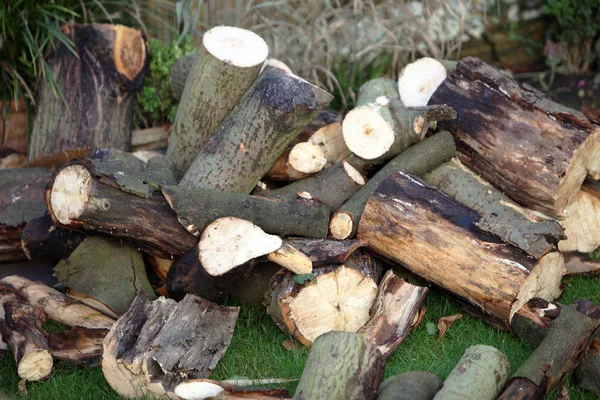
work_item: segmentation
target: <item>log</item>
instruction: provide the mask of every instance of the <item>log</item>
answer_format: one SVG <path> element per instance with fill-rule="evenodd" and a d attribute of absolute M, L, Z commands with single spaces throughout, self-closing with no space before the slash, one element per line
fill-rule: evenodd
<path fill-rule="evenodd" d="M 321 171 L 327 163 L 323 150 L 317 145 L 306 142 L 297 143 L 289 152 L 284 152 L 275 162 L 266 174 L 266 178 L 275 181 L 292 181 L 301 179 Z"/>
<path fill-rule="evenodd" d="M 405 171 L 420 176 L 452 158 L 455 153 L 454 141 L 451 134 L 447 132 L 441 132 L 428 138 L 404 151 L 389 162 L 379 171 L 358 191 L 337 210 L 332 217 L 329 226 L 331 235 L 337 239 L 346 239 L 354 237 L 365 205 L 380 183 L 389 176 L 398 171 Z"/>
<path fill-rule="evenodd" d="M 566 275 L 590 274 L 594 274 L 596 275 L 600 274 L 600 260 L 597 259 L 591 260 L 587 254 L 575 253 L 567 253 L 563 256 L 565 257 Z"/>
<path fill-rule="evenodd" d="M 3 339 L 12 353 L 18 368 L 18 375 L 26 381 L 35 381 L 43 379 L 49 376 L 53 368 L 53 361 L 49 349 L 48 343 L 43 331 L 43 326 L 46 321 L 46 315 L 41 307 L 29 305 L 19 301 L 10 301 L 3 304 L 5 316 L 0 323 L 0 329 Z"/>
<path fill-rule="evenodd" d="M 49 214 L 45 214 L 28 222 L 21 235 L 21 245 L 24 252 L 29 260 L 43 260 L 54 264 L 58 263 L 61 259 L 69 257 L 77 247 L 84 239 L 84 235 L 80 232 L 62 228 L 56 225 Z"/>
<path fill-rule="evenodd" d="M 290 245 L 307 255 L 312 262 L 312 267 L 317 267 L 335 264 L 342 264 L 358 249 L 366 245 L 366 241 L 356 240 L 345 240 L 311 239 L 292 237 L 285 239 L 285 243 Z"/>
<path fill-rule="evenodd" d="M 590 347 L 575 370 L 573 375 L 576 383 L 579 388 L 589 391 L 599 398 L 600 394 L 600 341 L 596 338 Z"/>
<path fill-rule="evenodd" d="M 266 258 L 268 261 L 273 262 L 296 274 L 311 274 L 313 267 L 311 259 L 305 254 L 297 249 L 288 242 L 283 242 L 282 246 L 278 249 L 268 254 Z"/>
<path fill-rule="evenodd" d="M 503 388 L 508 378 L 510 371 L 510 363 L 507 357 L 500 351 L 493 347 L 485 345 L 477 345 L 468 348 L 458 363 L 450 373 L 444 382 L 443 386 L 439 392 L 434 396 L 434 400 L 452 400 L 456 399 L 475 400 L 495 400 Z"/>
<path fill-rule="evenodd" d="M 392 270 L 388 270 L 380 283 L 376 297 L 369 313 L 370 319 L 356 332 L 375 343 L 386 360 L 407 336 L 415 324 L 420 322 L 419 316 L 422 312 L 422 306 L 428 291 L 427 287 L 421 287 L 413 285 L 396 276 Z"/>
<path fill-rule="evenodd" d="M 114 243 L 104 238 L 91 236 L 86 238 L 68 258 L 59 262 L 55 267 L 54 271 L 59 281 L 63 286 L 97 299 L 119 315 L 126 312 L 139 291 L 145 291 L 152 301 L 155 297 L 154 292 L 146 274 L 145 266 L 142 253 L 126 245 Z"/>
<path fill-rule="evenodd" d="M 0 284 L 5 285 L 13 290 L 20 296 L 33 306 L 37 306 L 41 307 L 51 320 L 70 326 L 76 326 L 93 329 L 110 329 L 115 321 L 111 318 L 90 307 L 71 299 L 58 291 L 40 282 L 36 282 L 20 276 L 12 275 L 0 280 Z"/>
<path fill-rule="evenodd" d="M 229 345 L 239 313 L 239 307 L 221 307 L 201 298 L 189 295 L 177 304 L 174 300 L 161 298 L 149 303 L 146 293 L 141 291 L 132 304 L 131 308 L 117 321 L 104 340 L 103 347 L 102 368 L 105 378 L 113 389 L 122 396 L 132 398 L 142 396 L 152 397 L 170 396 L 175 398 L 173 391 L 176 386 L 184 380 L 206 378 L 215 367 Z"/>
<path fill-rule="evenodd" d="M 475 224 L 480 218 L 478 214 L 414 175 L 398 172 L 383 181 L 368 201 L 363 213 L 357 235 L 359 239 L 367 240 L 369 249 L 404 266 L 412 272 L 471 303 L 509 329 L 512 316 L 534 296 L 551 301 L 560 294 L 561 278 L 565 274 L 564 260 L 560 253 L 552 252 L 536 260 L 517 248 L 501 242 L 495 237 L 476 229 Z"/>
<path fill-rule="evenodd" d="M 45 80 L 41 80 L 36 101 L 36 110 L 28 151 L 28 162 L 40 163 L 66 152 L 84 154 L 97 147 L 110 147 L 126 150 L 130 147 L 132 118 L 136 91 L 140 88 L 149 65 L 148 47 L 145 38 L 140 31 L 120 25 L 98 24 L 67 24 L 60 29 L 73 43 L 75 54 L 62 43 L 57 43 L 52 53 L 46 60 L 57 84 L 61 87 L 63 97 L 55 95 L 53 87 Z"/>
<path fill-rule="evenodd" d="M 467 57 L 458 62 L 457 67 L 439 87 L 431 99 L 431 104 L 446 104 L 457 111 L 458 116 L 455 120 L 439 122 L 438 127 L 451 131 L 455 137 L 459 159 L 473 171 L 522 206 L 545 213 L 555 218 L 564 218 L 566 206 L 572 201 L 589 171 L 600 170 L 600 158 L 591 155 L 600 145 L 600 128 L 581 113 L 553 102 L 544 95 L 530 87 L 522 86 L 499 70 L 473 57 Z"/>
<path fill-rule="evenodd" d="M 285 389 L 237 386 L 224 381 L 216 381 L 208 379 L 195 379 L 182 382 L 175 387 L 174 392 L 180 398 L 185 400 L 214 399 L 227 400 L 240 399 L 260 400 L 279 399 L 289 399 L 289 392 Z"/>
<path fill-rule="evenodd" d="M 439 86 L 447 78 L 447 71 L 445 65 L 441 62 L 432 58 L 427 57 L 423 57 L 405 66 L 399 75 L 398 82 L 398 90 L 400 99 L 405 107 L 418 107 L 427 106 L 431 97 Z"/>
<path fill-rule="evenodd" d="M 315 132 L 307 141 L 308 143 L 319 146 L 323 152 L 324 156 L 327 161 L 325 167 L 329 167 L 349 157 L 351 153 L 346 144 L 343 137 L 342 124 L 339 120 L 334 122 L 327 124 L 315 131 Z"/>
<path fill-rule="evenodd" d="M 328 207 L 307 202 L 302 199 L 271 199 L 243 194 L 225 192 L 198 187 L 165 185 L 160 187 L 164 196 L 182 224 L 187 231 L 197 236 L 211 223 L 218 218 L 230 216 L 251 221 L 266 232 L 283 236 L 296 235 L 312 238 L 326 238 L 330 213 Z"/>
<path fill-rule="evenodd" d="M 330 332 L 322 335 L 316 340 L 310 352 L 293 399 L 298 400 L 321 399 L 339 400 L 346 399 L 374 399 L 384 373 L 385 361 L 373 343 L 357 334 L 346 332 Z M 330 367 L 335 364 L 335 368 Z"/>
<path fill-rule="evenodd" d="M 152 256 L 148 256 L 147 258 L 155 273 L 160 281 L 166 282 L 168 273 L 174 261 L 170 259 L 164 259 Z"/>
<path fill-rule="evenodd" d="M 333 96 L 321 89 L 294 75 L 273 67 L 268 67 L 261 73 L 228 116 L 214 132 L 181 181 L 181 185 L 190 185 L 246 194 L 250 193 L 256 184 L 265 174 L 285 149 L 288 144 L 332 100 Z M 254 121 L 250 126 L 247 121 Z"/>
<path fill-rule="evenodd" d="M 168 145 L 168 141 L 171 131 L 171 124 L 161 125 L 145 129 L 140 129 L 132 131 L 131 146 L 131 152 L 154 151 L 152 150 L 166 149 Z"/>
<path fill-rule="evenodd" d="M 181 178 L 192 164 L 215 130 L 233 109 L 256 78 L 268 54 L 268 47 L 263 39 L 251 31 L 234 27 L 221 26 L 212 28 L 203 35 L 201 48 L 191 69 L 182 94 L 167 151 L 167 155 L 173 160 L 177 171 L 177 177 Z"/>
<path fill-rule="evenodd" d="M 452 160 L 439 166 L 425 175 L 423 179 L 435 186 L 464 205 L 474 210 L 483 217 L 477 224 L 477 228 L 497 236 L 505 242 L 520 248 L 535 258 L 539 258 L 550 251 L 559 240 L 564 239 L 564 230 L 555 220 L 544 220 L 529 210 L 518 205 L 466 167 L 458 159 L 454 158 Z"/>
<path fill-rule="evenodd" d="M 583 185 L 581 189 L 575 196 L 571 203 L 566 207 L 565 212 L 567 215 L 565 219 L 559 221 L 565 230 L 566 239 L 559 242 L 558 247 L 561 252 L 571 252 L 588 253 L 593 251 L 600 246 L 600 190 L 590 182 Z"/>
<path fill-rule="evenodd" d="M 443 383 L 439 377 L 433 373 L 422 371 L 409 371 L 398 375 L 395 375 L 387 379 L 380 385 L 376 399 L 379 400 L 432 400 L 437 392 L 442 388 Z"/>
<path fill-rule="evenodd" d="M 47 332 L 46 334 L 50 351 L 53 358 L 78 365 L 91 366 L 99 364 L 102 356 L 103 346 L 103 341 L 108 332 L 108 329 L 92 329 L 76 327 L 64 332 Z"/>

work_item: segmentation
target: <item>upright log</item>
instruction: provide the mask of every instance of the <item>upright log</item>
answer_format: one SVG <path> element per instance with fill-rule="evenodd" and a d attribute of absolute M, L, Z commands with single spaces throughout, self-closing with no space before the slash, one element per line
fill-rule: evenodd
<path fill-rule="evenodd" d="M 29 145 L 28 162 L 38 162 L 65 152 L 79 155 L 97 147 L 111 147 L 128 150 L 131 140 L 131 129 L 135 92 L 141 85 L 149 64 L 149 55 L 145 38 L 140 31 L 119 25 L 91 24 L 68 24 L 60 29 L 73 43 L 75 54 L 62 43 L 58 43 L 47 61 L 54 78 L 62 90 L 63 97 L 56 96 L 53 87 L 45 80 L 41 80 L 36 101 L 36 111 Z"/>
<path fill-rule="evenodd" d="M 433 95 L 430 104 L 446 104 L 457 111 L 458 116 L 455 120 L 439 122 L 439 128 L 451 131 L 456 139 L 458 156 L 463 163 L 522 206 L 543 212 L 555 218 L 564 218 L 564 208 L 572 201 L 588 172 L 600 170 L 600 157 L 594 156 L 600 146 L 600 127 L 590 121 L 581 113 L 553 102 L 544 95 L 530 87 L 522 86 L 499 70 L 475 58 L 467 57 L 458 62 L 457 67 L 440 86 Z"/>

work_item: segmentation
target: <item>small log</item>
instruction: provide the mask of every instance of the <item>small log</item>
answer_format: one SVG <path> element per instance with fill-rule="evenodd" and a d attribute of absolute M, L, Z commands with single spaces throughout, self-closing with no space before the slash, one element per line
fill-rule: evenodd
<path fill-rule="evenodd" d="M 161 149 L 166 149 L 168 145 L 168 140 L 171 130 L 171 124 L 166 125 L 155 126 L 145 129 L 140 129 L 132 131 L 131 146 L 131 152 L 151 151 Z"/>
<path fill-rule="evenodd" d="M 53 358 L 78 365 L 90 366 L 98 364 L 101 360 L 103 348 L 103 341 L 108 332 L 106 329 L 92 329 L 76 327 L 64 332 L 46 332 L 49 348 Z"/>
<path fill-rule="evenodd" d="M 272 252 L 267 255 L 267 260 L 275 263 L 296 274 L 308 274 L 312 273 L 313 265 L 311 260 L 308 256 L 291 245 L 287 242 L 284 242 L 280 248 Z"/>
<path fill-rule="evenodd" d="M 61 259 L 69 257 L 77 247 L 84 239 L 84 235 L 80 232 L 62 228 L 56 225 L 48 213 L 43 216 L 29 221 L 23 230 L 21 237 L 21 244 L 24 252 L 29 260 L 43 260 L 54 264 L 58 263 Z"/>
<path fill-rule="evenodd" d="M 425 175 L 424 179 L 461 203 L 482 215 L 482 219 L 475 224 L 479 229 L 497 236 L 505 242 L 520 248 L 533 257 L 538 258 L 551 251 L 556 243 L 565 237 L 563 228 L 555 220 L 544 220 L 529 210 L 522 208 L 491 185 L 462 164 L 458 159 L 454 158 L 452 160 L 439 166 Z"/>
<path fill-rule="evenodd" d="M 49 349 L 48 343 L 43 330 L 43 326 L 46 321 L 46 315 L 40 307 L 31 305 L 18 301 L 10 301 L 3 304 L 5 316 L 0 323 L 0 330 L 3 339 L 12 353 L 18 368 L 18 375 L 26 381 L 35 381 L 43 379 L 49 376 L 53 368 L 53 361 Z"/>
<path fill-rule="evenodd" d="M 567 215 L 565 219 L 559 221 L 565 230 L 566 239 L 559 242 L 558 247 L 561 252 L 571 252 L 588 253 L 593 251 L 600 246 L 600 191 L 600 187 L 592 185 L 591 182 L 583 185 L 581 189 L 575 196 L 571 203 L 566 207 L 565 212 Z"/>
<path fill-rule="evenodd" d="M 171 89 L 171 93 L 174 99 L 180 101 L 189 74 L 200 52 L 195 52 L 183 56 L 177 59 L 171 70 L 169 77 L 169 84 Z"/>
<path fill-rule="evenodd" d="M 174 261 L 170 259 L 164 259 L 152 256 L 149 255 L 147 259 L 151 266 L 152 266 L 153 270 L 157 276 L 161 281 L 166 282 L 168 273 Z"/>
<path fill-rule="evenodd" d="M 221 26 L 210 29 L 203 35 L 201 48 L 191 69 L 182 94 L 166 154 L 174 161 L 178 178 L 182 177 L 192 164 L 215 130 L 233 109 L 256 78 L 268 54 L 268 47 L 263 39 L 251 31 L 234 27 Z"/>
<path fill-rule="evenodd" d="M 215 131 L 186 173 L 182 180 L 181 184 L 246 194 L 250 193 L 256 184 L 265 174 L 285 149 L 288 144 L 333 99 L 332 95 L 302 79 L 294 75 L 273 67 L 267 67 L 258 77 L 228 116 Z M 249 126 L 248 121 L 254 121 Z"/>
<path fill-rule="evenodd" d="M 46 61 L 56 81 L 63 91 L 63 98 L 55 95 L 53 87 L 45 80 L 41 80 L 36 101 L 36 108 L 44 112 L 36 112 L 28 150 L 28 161 L 41 163 L 65 152 L 87 153 L 94 147 L 112 147 L 127 151 L 131 142 L 131 125 L 136 91 L 141 87 L 150 59 L 146 40 L 140 31 L 120 25 L 96 24 L 67 24 L 60 29 L 73 43 L 75 54 L 62 43 L 58 43 Z M 58 159 L 49 162 L 64 161 Z"/>
<path fill-rule="evenodd" d="M 155 298 L 153 289 L 146 274 L 142 253 L 126 245 L 114 243 L 104 238 L 91 236 L 86 238 L 68 258 L 59 262 L 54 269 L 57 278 L 64 286 L 97 299 L 119 315 L 127 311 L 131 303 L 139 291 L 145 291 L 151 300 Z M 115 279 L 118 275 L 119 279 Z"/>
<path fill-rule="evenodd" d="M 493 347 L 485 345 L 477 345 L 468 348 L 463 356 L 455 367 L 450 373 L 444 382 L 443 386 L 439 392 L 435 395 L 434 400 L 453 400 L 457 399 L 474 400 L 495 400 L 498 395 L 502 390 L 508 378 L 510 371 L 510 363 L 507 357 L 500 351 Z"/>
<path fill-rule="evenodd" d="M 189 295 L 178 303 L 170 299 L 163 298 L 150 302 L 144 292 L 140 292 L 132 304 L 131 308 L 117 321 L 104 340 L 103 346 L 102 369 L 105 377 L 111 387 L 121 395 L 130 398 L 142 396 L 168 396 L 175 397 L 173 390 L 181 382 L 190 379 L 206 378 L 215 367 L 229 345 L 239 313 L 239 307 L 221 307 L 201 298 Z"/>
<path fill-rule="evenodd" d="M 376 399 L 379 400 L 432 400 L 437 392 L 442 388 L 443 383 L 439 377 L 433 373 L 422 371 L 409 371 L 398 375 L 395 375 L 387 379 L 380 385 Z"/>
<path fill-rule="evenodd" d="M 346 239 L 354 237 L 365 205 L 373 193 L 384 179 L 398 171 L 404 171 L 421 176 L 452 158 L 455 153 L 454 141 L 451 134 L 447 132 L 441 132 L 407 149 L 389 162 L 369 180 L 369 182 L 365 185 L 349 199 L 335 212 L 330 221 L 330 234 L 337 239 Z"/>
<path fill-rule="evenodd" d="M 318 267 L 335 264 L 342 264 L 358 249 L 366 245 L 366 241 L 356 240 L 346 240 L 342 241 L 336 240 L 297 238 L 293 237 L 291 238 L 286 238 L 285 242 L 307 255 L 312 262 L 312 267 Z"/>
<path fill-rule="evenodd" d="M 85 305 L 115 320 L 119 318 L 118 314 L 108 306 L 97 299 L 86 294 L 77 292 L 71 288 L 66 288 L 65 293 L 67 297 Z"/>
<path fill-rule="evenodd" d="M 93 329 L 110 329 L 115 321 L 107 316 L 90 307 L 71 299 L 58 291 L 40 282 L 32 281 L 20 276 L 12 275 L 0 280 L 0 284 L 3 284 L 11 288 L 31 305 L 41 307 L 51 320 L 70 326 L 76 326 Z"/>
<path fill-rule="evenodd" d="M 224 381 L 216 381 L 208 379 L 195 379 L 182 382 L 175 387 L 174 392 L 180 398 L 185 400 L 188 399 L 192 400 L 209 399 L 231 400 L 236 399 L 262 400 L 277 399 L 289 399 L 289 392 L 285 389 L 250 387 L 234 385 Z"/>
<path fill-rule="evenodd" d="M 321 171 L 327 163 L 323 150 L 317 145 L 306 142 L 297 143 L 289 152 L 284 152 L 275 162 L 266 174 L 266 178 L 275 181 L 292 181 L 301 179 Z"/>
<path fill-rule="evenodd" d="M 561 278 L 565 273 L 564 260 L 560 253 L 552 252 L 536 260 L 517 248 L 501 242 L 495 237 L 476 229 L 475 224 L 481 218 L 478 214 L 419 178 L 404 172 L 399 172 L 386 179 L 371 196 L 364 210 L 356 237 L 367 240 L 369 249 L 404 266 L 410 271 L 466 300 L 508 328 L 513 315 L 534 296 L 551 301 L 560 294 Z"/>
<path fill-rule="evenodd" d="M 319 146 L 323 152 L 324 156 L 327 161 L 325 167 L 329 167 L 345 159 L 350 156 L 351 152 L 348 148 L 343 138 L 342 123 L 338 121 L 336 121 L 319 128 L 307 141 L 308 143 Z"/>
<path fill-rule="evenodd" d="M 389 357 L 406 337 L 413 327 L 421 312 L 423 303 L 429 289 L 413 285 L 396 276 L 392 270 L 388 270 L 380 283 L 376 297 L 369 313 L 371 318 L 356 332 L 371 340 L 375 343 L 385 359 Z"/>
<path fill-rule="evenodd" d="M 296 235 L 313 238 L 326 238 L 330 213 L 328 207 L 307 202 L 300 199 L 271 199 L 243 194 L 225 192 L 198 187 L 166 185 L 161 187 L 162 193 L 186 230 L 197 236 L 211 223 L 218 218 L 230 216 L 251 221 L 267 232 L 283 236 Z"/>
<path fill-rule="evenodd" d="M 456 68 L 433 94 L 430 104 L 446 104 L 457 111 L 458 116 L 456 120 L 439 122 L 438 126 L 453 133 L 456 139 L 459 159 L 473 171 L 522 206 L 545 213 L 559 220 L 565 216 L 565 207 L 572 201 L 589 171 L 600 170 L 600 158 L 592 156 L 600 144 L 600 128 L 581 113 L 553 102 L 546 96 L 530 87 L 522 86 L 499 70 L 473 57 L 467 57 L 459 61 Z"/>
<path fill-rule="evenodd" d="M 405 107 L 418 107 L 427 106 L 431 97 L 439 86 L 447 78 L 447 70 L 443 63 L 432 58 L 427 57 L 423 57 L 405 66 L 399 75 L 398 82 L 398 90 L 400 99 Z"/>
<path fill-rule="evenodd" d="M 563 256 L 565 257 L 566 275 L 591 274 L 600 274 L 600 260 L 596 259 L 592 260 L 589 259 L 589 255 L 578 253 L 567 253 Z"/>
<path fill-rule="evenodd" d="M 339 400 L 350 399 L 374 399 L 384 373 L 385 361 L 373 343 L 357 334 L 346 332 L 330 332 L 322 335 L 316 340 L 310 352 L 293 399 L 298 400 L 321 399 Z"/>

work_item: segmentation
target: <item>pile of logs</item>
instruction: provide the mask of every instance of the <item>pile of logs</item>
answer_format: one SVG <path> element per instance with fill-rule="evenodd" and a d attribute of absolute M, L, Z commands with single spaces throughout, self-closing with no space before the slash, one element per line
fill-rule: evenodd
<path fill-rule="evenodd" d="M 13 353 L 23 382 L 48 378 L 55 359 L 88 364 L 100 362 L 108 383 L 123 397 L 150 396 L 178 398 L 289 398 L 285 390 L 245 387 L 208 378 L 231 342 L 240 308 L 220 305 L 230 296 L 245 302 L 263 303 L 276 325 L 311 350 L 294 399 L 389 399 L 408 392 L 411 399 L 501 398 L 539 399 L 561 385 L 572 372 L 580 386 L 600 396 L 600 309 L 585 299 L 569 305 L 556 303 L 564 274 L 596 272 L 599 265 L 585 257 L 600 245 L 600 145 L 600 127 L 576 111 L 560 106 L 531 88 L 520 85 L 502 71 L 471 57 L 455 62 L 422 59 L 406 67 L 399 79 L 377 78 L 361 86 L 356 107 L 344 116 L 327 108 L 333 96 L 292 73 L 283 63 L 268 58 L 268 47 L 258 35 L 240 28 L 218 27 L 205 33 L 200 51 L 177 64 L 171 82 L 181 101 L 165 155 L 131 154 L 131 98 L 147 67 L 145 39 L 135 30 L 105 25 L 70 25 L 63 28 L 87 57 L 117 57 L 101 61 L 101 70 L 57 46 L 49 60 L 61 82 L 84 82 L 68 89 L 65 103 L 41 88 L 27 168 L 0 170 L 0 261 L 48 260 L 66 293 L 16 275 L 0 279 L 0 347 Z M 410 372 L 382 381 L 386 360 L 424 317 L 423 303 L 429 288 L 411 283 L 395 274 L 403 268 L 458 299 L 472 315 L 512 333 L 538 349 L 510 378 L 507 356 L 488 346 L 470 347 L 445 382 L 427 372 Z M 47 318 L 72 327 L 64 333 L 45 332 Z"/>

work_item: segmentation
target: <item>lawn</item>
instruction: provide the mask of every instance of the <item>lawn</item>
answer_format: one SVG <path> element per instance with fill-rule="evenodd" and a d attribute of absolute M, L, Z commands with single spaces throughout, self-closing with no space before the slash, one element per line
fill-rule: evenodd
<path fill-rule="evenodd" d="M 386 377 L 410 370 L 423 370 L 433 372 L 443 379 L 448 375 L 467 347 L 477 344 L 491 345 L 503 351 L 511 361 L 511 369 L 513 373 L 533 350 L 510 335 L 467 315 L 455 322 L 440 342 L 436 344 L 437 333 L 428 334 L 427 323 L 437 325 L 438 318 L 462 312 L 456 301 L 441 294 L 435 290 L 430 290 L 426 300 L 426 316 L 421 325 L 409 335 L 387 362 Z M 243 306 L 231 345 L 211 377 L 215 379 L 224 379 L 239 376 L 254 378 L 299 378 L 309 351 L 299 346 L 289 351 L 281 344 L 290 337 L 277 328 L 264 309 Z M 80 368 L 58 363 L 49 381 L 29 383 L 27 387 L 30 399 L 51 400 L 117 399 L 121 398 L 106 384 L 100 367 Z M 600 305 L 600 283 L 597 277 L 590 276 L 565 278 L 565 290 L 561 302 L 568 303 L 584 296 Z M 13 358 L 9 356 L 0 360 L 0 391 L 16 397 L 18 390 L 18 378 Z M 595 397 L 568 385 L 571 400 L 593 399 Z M 296 383 L 286 386 L 292 394 Z"/>

